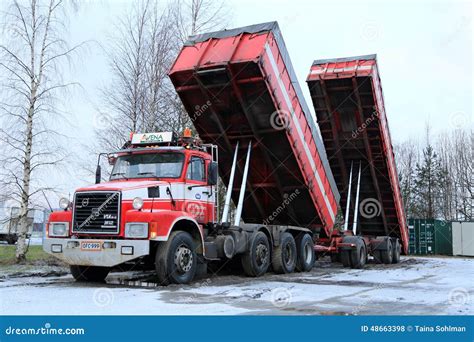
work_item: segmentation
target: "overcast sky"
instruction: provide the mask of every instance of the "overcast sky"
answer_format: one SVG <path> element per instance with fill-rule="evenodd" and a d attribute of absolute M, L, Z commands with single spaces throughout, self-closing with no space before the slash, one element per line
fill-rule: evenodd
<path fill-rule="evenodd" d="M 461 125 L 465 126 L 472 125 L 472 6 L 470 1 L 337 1 L 331 0 L 285 1 L 229 0 L 228 7 L 231 18 L 229 28 L 276 20 L 279 24 L 307 102 L 313 110 L 305 82 L 310 66 L 314 59 L 351 56 L 377 53 L 386 107 L 392 138 L 396 141 L 423 135 L 425 124 L 428 120 L 435 133 Z M 69 135 L 75 139 L 69 148 L 80 157 L 94 163 L 97 157 L 74 148 L 78 143 L 88 144 L 94 137 L 93 130 L 98 121 L 95 108 L 100 107 L 99 87 L 107 82 L 109 75 L 107 63 L 101 50 L 93 47 L 83 55 L 73 72 L 72 78 L 80 82 L 85 90 L 76 92 L 69 103 L 74 127 L 67 129 Z M 117 16 L 129 11 L 132 1 L 84 0 L 75 16 L 71 20 L 71 44 L 86 40 L 95 40 L 105 45 Z M 78 185 L 84 183 L 72 174 L 55 181 L 71 191 Z"/>

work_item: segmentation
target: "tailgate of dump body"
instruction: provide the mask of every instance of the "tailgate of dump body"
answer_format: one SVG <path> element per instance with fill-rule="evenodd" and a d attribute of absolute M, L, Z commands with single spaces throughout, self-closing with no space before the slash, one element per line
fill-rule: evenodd
<path fill-rule="evenodd" d="M 242 219 L 249 223 L 285 224 L 315 228 L 323 227 L 323 235 L 332 229 L 337 211 L 339 195 L 327 161 L 322 141 L 302 95 L 277 24 L 273 22 L 191 37 L 181 51 L 170 72 L 170 77 L 203 142 L 217 144 L 219 148 L 219 162 L 220 174 L 226 184 L 228 183 L 234 147 L 240 142 L 239 163 L 236 173 L 232 198 L 237 202 L 245 159 L 245 151 L 251 139 L 253 146 Z"/>
<path fill-rule="evenodd" d="M 406 254 L 408 246 L 408 235 L 406 222 L 389 130 L 384 105 L 383 95 L 375 55 L 314 61 L 307 80 L 321 133 L 329 160 L 338 188 L 341 193 L 341 208 L 346 209 L 349 178 L 351 163 L 354 163 L 353 181 L 357 178 L 359 160 L 361 163 L 361 174 L 359 218 L 358 231 L 364 235 L 375 236 L 387 235 L 400 238 Z M 351 212 L 353 211 L 354 197 L 351 197 Z M 352 214 L 349 222 L 353 222 Z M 356 186 L 353 182 L 352 190 Z"/>

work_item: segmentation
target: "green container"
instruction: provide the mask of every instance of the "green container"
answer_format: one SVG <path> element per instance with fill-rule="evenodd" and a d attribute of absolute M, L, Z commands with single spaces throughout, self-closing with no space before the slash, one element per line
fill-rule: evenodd
<path fill-rule="evenodd" d="M 452 255 L 452 231 L 451 222 L 432 219 L 408 219 L 409 239 L 409 254 L 420 255 L 431 255 L 435 254 L 448 255 Z"/>
<path fill-rule="evenodd" d="M 434 236 L 435 232 L 434 223 L 435 220 L 431 219 L 410 219 L 408 222 L 410 237 L 409 250 L 410 254 L 421 255 L 427 255 L 435 253 L 435 247 Z"/>
<path fill-rule="evenodd" d="M 453 255 L 452 232 L 452 226 L 451 222 L 447 221 L 435 220 L 435 254 L 444 255 Z"/>

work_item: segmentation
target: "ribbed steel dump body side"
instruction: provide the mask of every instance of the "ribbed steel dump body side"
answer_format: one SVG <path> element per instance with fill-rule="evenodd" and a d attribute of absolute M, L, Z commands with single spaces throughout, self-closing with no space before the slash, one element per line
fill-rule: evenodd
<path fill-rule="evenodd" d="M 349 177 L 352 161 L 354 166 L 351 207 L 353 213 L 354 196 L 359 162 L 361 162 L 361 182 L 358 232 L 370 236 L 380 236 L 387 235 L 400 238 L 406 254 L 408 246 L 408 232 L 391 141 L 384 105 L 383 95 L 375 55 L 319 60 L 313 63 L 307 80 L 321 133 L 334 177 L 341 195 L 341 208 L 346 209 Z M 351 214 L 350 222 L 354 221 Z"/>
<path fill-rule="evenodd" d="M 253 145 L 243 213 L 244 222 L 252 223 L 283 224 L 316 228 L 323 227 L 324 234 L 332 229 L 337 211 L 339 195 L 327 161 L 322 141 L 302 95 L 277 24 L 277 22 L 263 24 L 191 37 L 182 49 L 169 74 L 176 89 L 203 142 L 217 144 L 219 148 L 219 162 L 220 174 L 228 184 L 234 147 L 240 141 L 239 164 L 236 174 L 232 198 L 237 203 L 247 147 L 251 139 Z"/>

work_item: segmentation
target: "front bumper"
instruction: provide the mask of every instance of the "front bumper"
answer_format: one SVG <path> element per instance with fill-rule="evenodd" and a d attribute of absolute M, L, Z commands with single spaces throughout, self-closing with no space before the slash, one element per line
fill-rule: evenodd
<path fill-rule="evenodd" d="M 56 257 L 70 265 L 97 266 L 111 267 L 149 254 L 150 248 L 150 240 L 109 240 L 95 239 L 86 240 L 63 238 L 45 238 L 43 241 L 43 247 L 44 251 Z M 81 242 L 100 243 L 100 249 L 96 250 L 85 250 L 81 248 Z"/>

